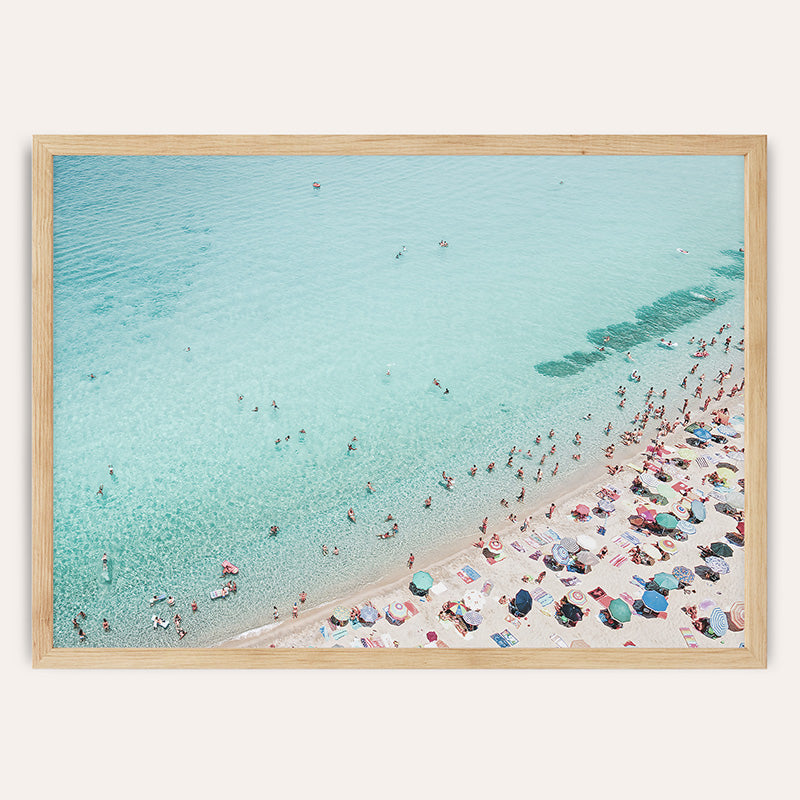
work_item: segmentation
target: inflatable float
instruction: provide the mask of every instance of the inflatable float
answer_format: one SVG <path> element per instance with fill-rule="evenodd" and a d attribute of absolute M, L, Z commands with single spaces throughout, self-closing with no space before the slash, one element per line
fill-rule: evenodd
<path fill-rule="evenodd" d="M 235 575 L 239 573 L 239 568 L 234 565 L 228 560 L 224 560 L 222 563 L 222 575 L 231 574 Z"/>
<path fill-rule="evenodd" d="M 167 595 L 164 593 L 159 593 L 161 594 L 154 595 L 149 602 L 150 606 L 154 605 L 156 603 L 167 599 Z"/>
<path fill-rule="evenodd" d="M 698 351 L 693 354 L 692 355 L 693 358 L 704 358 L 708 356 L 710 354 L 706 351 Z"/>
<path fill-rule="evenodd" d="M 165 629 L 168 627 L 168 622 L 167 622 L 156 615 L 152 615 L 153 628 L 155 629 L 159 626 Z"/>
<path fill-rule="evenodd" d="M 673 349 L 677 347 L 677 342 L 668 341 L 662 338 L 659 343 L 659 345 L 666 348 Z"/>
<path fill-rule="evenodd" d="M 314 182 L 313 184 L 313 188 L 317 189 L 321 188 L 321 184 L 317 182 Z"/>
<path fill-rule="evenodd" d="M 214 600 L 217 599 L 226 597 L 231 591 L 226 587 L 221 588 L 210 591 L 210 599 Z"/>

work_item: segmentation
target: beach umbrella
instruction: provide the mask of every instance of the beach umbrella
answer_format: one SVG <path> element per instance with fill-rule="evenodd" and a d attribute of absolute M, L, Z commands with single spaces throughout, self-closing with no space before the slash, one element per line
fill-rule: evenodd
<path fill-rule="evenodd" d="M 364 606 L 360 611 L 359 616 L 361 620 L 368 624 L 373 623 L 378 620 L 378 610 L 371 606 Z"/>
<path fill-rule="evenodd" d="M 615 510 L 614 504 L 605 499 L 601 499 L 598 503 L 598 508 L 605 513 L 609 514 L 614 512 Z"/>
<path fill-rule="evenodd" d="M 395 621 L 402 622 L 406 620 L 410 615 L 408 608 L 402 602 L 394 602 L 388 606 L 387 612 Z"/>
<path fill-rule="evenodd" d="M 669 538 L 664 538 L 658 542 L 658 545 L 663 552 L 670 553 L 675 553 L 678 548 L 677 544 L 673 539 Z"/>
<path fill-rule="evenodd" d="M 731 605 L 728 614 L 730 630 L 739 631 L 744 630 L 745 618 L 745 606 L 743 602 L 737 601 Z"/>
<path fill-rule="evenodd" d="M 582 550 L 575 555 L 576 561 L 585 566 L 593 566 L 599 563 L 600 559 L 595 554 L 585 550 Z"/>
<path fill-rule="evenodd" d="M 730 568 L 726 561 L 716 556 L 708 556 L 703 559 L 709 568 L 718 574 L 727 574 L 730 572 Z"/>
<path fill-rule="evenodd" d="M 503 548 L 502 542 L 498 539 L 492 539 L 487 546 L 487 549 L 491 552 L 497 554 L 501 552 Z"/>
<path fill-rule="evenodd" d="M 579 607 L 583 607 L 587 602 L 585 594 L 581 591 L 577 589 L 574 589 L 567 594 L 568 601 L 572 603 Z"/>
<path fill-rule="evenodd" d="M 471 626 L 477 626 L 482 623 L 483 619 L 482 615 L 475 611 L 467 611 L 463 616 L 464 622 Z"/>
<path fill-rule="evenodd" d="M 641 475 L 640 480 L 643 485 L 649 489 L 653 489 L 656 490 L 660 489 L 661 484 L 655 477 L 652 473 L 648 472 Z"/>
<path fill-rule="evenodd" d="M 345 623 L 349 621 L 350 617 L 350 610 L 341 606 L 334 609 L 332 616 L 332 618 L 338 622 Z"/>
<path fill-rule="evenodd" d="M 724 462 L 720 461 L 717 465 L 719 469 L 720 468 L 728 469 L 735 473 L 739 471 L 739 467 L 735 465 L 728 462 Z"/>
<path fill-rule="evenodd" d="M 636 509 L 637 514 L 643 519 L 648 522 L 655 522 L 656 512 L 644 506 L 638 506 Z"/>
<path fill-rule="evenodd" d="M 448 610 L 452 613 L 458 616 L 461 616 L 469 610 L 462 602 L 448 602 Z"/>
<path fill-rule="evenodd" d="M 684 504 L 680 502 L 675 502 L 671 507 L 673 515 L 680 520 L 687 520 L 690 514 L 690 510 Z"/>
<path fill-rule="evenodd" d="M 676 526 L 677 529 L 686 534 L 689 535 L 696 533 L 696 529 L 694 525 L 684 520 L 680 520 Z"/>
<path fill-rule="evenodd" d="M 678 457 L 682 459 L 690 462 L 694 460 L 696 453 L 692 450 L 685 447 L 681 447 L 676 449 L 675 453 Z"/>
<path fill-rule="evenodd" d="M 672 574 L 662 572 L 655 575 L 653 579 L 654 582 L 659 588 L 669 590 L 677 589 L 679 584 L 678 579 Z"/>
<path fill-rule="evenodd" d="M 645 606 L 657 613 L 659 613 L 666 610 L 668 603 L 667 599 L 661 593 L 654 591 L 645 591 L 642 596 L 642 600 Z"/>
<path fill-rule="evenodd" d="M 737 532 L 743 535 L 744 533 L 745 528 L 744 521 L 739 521 L 737 524 L 736 528 Z"/>
<path fill-rule="evenodd" d="M 725 485 L 730 486 L 734 485 L 736 479 L 735 474 L 732 470 L 725 468 L 720 468 L 718 464 L 716 472 Z"/>
<path fill-rule="evenodd" d="M 560 611 L 561 615 L 572 621 L 580 621 L 583 617 L 583 613 L 582 609 L 572 603 L 569 602 L 562 604 Z"/>
<path fill-rule="evenodd" d="M 668 485 L 662 484 L 658 492 L 658 496 L 664 498 L 667 502 L 674 503 L 679 502 L 683 499 L 681 495 L 679 495 L 677 491 L 673 489 Z"/>
<path fill-rule="evenodd" d="M 608 610 L 612 618 L 621 623 L 629 622 L 631 618 L 631 610 L 627 603 L 618 598 L 611 601 L 608 607 Z"/>
<path fill-rule="evenodd" d="M 744 453 L 739 451 L 733 451 L 727 454 L 728 458 L 734 461 L 744 461 L 745 457 Z"/>
<path fill-rule="evenodd" d="M 727 617 L 720 609 L 715 607 L 711 612 L 709 619 L 709 625 L 712 631 L 718 636 L 722 636 L 728 632 L 729 627 Z"/>
<path fill-rule="evenodd" d="M 423 571 L 415 572 L 412 578 L 412 582 L 421 592 L 427 592 L 432 587 L 434 582 L 432 576 L 427 572 Z"/>
<path fill-rule="evenodd" d="M 652 496 L 652 501 L 658 505 L 664 506 L 669 503 L 668 497 L 662 494 L 656 494 Z"/>
<path fill-rule="evenodd" d="M 729 425 L 719 425 L 716 430 L 721 434 L 725 436 L 732 437 L 736 437 L 739 435 L 735 429 Z"/>
<path fill-rule="evenodd" d="M 576 537 L 576 540 L 581 547 L 587 550 L 593 550 L 597 549 L 599 543 L 594 538 L 589 535 L 585 534 L 581 534 Z"/>
<path fill-rule="evenodd" d="M 569 553 L 563 545 L 559 543 L 557 543 L 552 546 L 552 556 L 558 564 L 564 565 L 568 564 L 570 558 Z"/>
<path fill-rule="evenodd" d="M 590 515 L 590 508 L 584 504 L 578 504 L 575 509 L 575 513 L 576 513 L 582 516 Z"/>
<path fill-rule="evenodd" d="M 678 566 L 673 568 L 672 573 L 673 575 L 680 583 L 689 584 L 693 582 L 695 576 L 693 572 L 684 566 Z"/>
<path fill-rule="evenodd" d="M 711 434 L 707 429 L 697 427 L 694 431 L 690 434 L 701 441 L 707 441 L 711 439 Z"/>
<path fill-rule="evenodd" d="M 744 510 L 745 504 L 745 497 L 743 493 L 739 492 L 730 492 L 725 499 L 728 504 L 734 509 L 739 511 Z"/>
<path fill-rule="evenodd" d="M 473 589 L 466 592 L 463 598 L 463 604 L 472 611 L 480 611 L 483 606 L 486 597 L 476 590 Z"/>
<path fill-rule="evenodd" d="M 560 544 L 570 553 L 577 553 L 581 549 L 579 545 L 576 540 L 570 537 L 565 537 L 561 539 Z"/>
<path fill-rule="evenodd" d="M 523 589 L 518 592 L 514 600 L 514 609 L 511 609 L 516 616 L 524 616 L 530 612 L 532 608 L 532 598 L 529 592 Z"/>
<path fill-rule="evenodd" d="M 692 515 L 696 520 L 701 522 L 705 520 L 706 516 L 706 510 L 704 505 L 701 501 L 697 500 L 693 500 L 691 504 L 691 511 Z"/>
<path fill-rule="evenodd" d="M 724 558 L 733 556 L 733 551 L 730 546 L 723 542 L 714 542 L 708 548 L 717 556 Z"/>
<path fill-rule="evenodd" d="M 738 432 L 742 433 L 744 432 L 745 424 L 744 416 L 736 415 L 729 420 L 730 425 Z"/>
<path fill-rule="evenodd" d="M 656 516 L 655 523 L 665 530 L 673 530 L 677 527 L 678 519 L 671 514 L 661 513 Z"/>

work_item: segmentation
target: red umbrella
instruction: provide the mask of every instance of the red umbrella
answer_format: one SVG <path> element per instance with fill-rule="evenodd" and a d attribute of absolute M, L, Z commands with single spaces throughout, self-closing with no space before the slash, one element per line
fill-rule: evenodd
<path fill-rule="evenodd" d="M 582 516 L 589 515 L 590 511 L 589 507 L 583 504 L 580 504 L 576 506 L 575 512 Z"/>
<path fill-rule="evenodd" d="M 744 522 L 740 521 L 737 525 L 736 527 L 737 531 L 741 534 L 744 534 Z"/>

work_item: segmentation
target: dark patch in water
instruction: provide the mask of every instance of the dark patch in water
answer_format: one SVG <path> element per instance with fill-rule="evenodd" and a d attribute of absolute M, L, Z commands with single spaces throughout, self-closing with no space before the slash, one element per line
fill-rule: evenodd
<path fill-rule="evenodd" d="M 718 292 L 709 286 L 672 292 L 660 298 L 650 305 L 640 307 L 635 313 L 636 322 L 622 322 L 587 332 L 587 340 L 597 347 L 604 347 L 608 350 L 626 352 L 639 344 L 663 337 L 690 321 L 700 319 L 731 298 L 732 292 Z M 551 377 L 565 377 L 577 374 L 587 367 L 603 359 L 606 355 L 598 350 L 588 352 L 578 351 L 565 355 L 561 360 L 543 362 L 534 366 L 538 373 Z M 716 302 L 712 303 L 697 294 L 716 298 Z"/>
<path fill-rule="evenodd" d="M 732 280 L 743 280 L 745 271 L 744 268 L 744 261 L 738 263 L 718 266 L 710 268 L 712 273 L 720 277 Z"/>

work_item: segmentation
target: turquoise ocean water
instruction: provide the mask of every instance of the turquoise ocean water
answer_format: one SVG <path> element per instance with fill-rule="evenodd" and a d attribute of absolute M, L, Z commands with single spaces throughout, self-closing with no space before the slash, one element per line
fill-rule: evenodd
<path fill-rule="evenodd" d="M 580 467 L 570 459 L 572 434 L 582 434 L 584 462 L 601 460 L 606 421 L 622 431 L 634 413 L 618 409 L 614 390 L 630 374 L 629 349 L 644 377 L 639 390 L 668 388 L 668 419 L 674 418 L 691 335 L 706 336 L 727 321 L 736 342 L 743 320 L 743 160 L 733 157 L 77 157 L 55 157 L 54 208 L 55 645 L 77 644 L 71 620 L 82 609 L 90 646 L 178 646 L 174 632 L 153 631 L 148 599 L 157 592 L 171 593 L 191 635 L 179 645 L 206 645 L 269 621 L 275 603 L 285 617 L 301 589 L 316 604 L 378 579 L 406 560 L 463 539 L 488 512 L 491 524 L 503 519 L 497 499 L 518 494 L 521 483 L 504 465 L 511 445 L 534 450 L 536 460 L 522 460 L 530 500 L 549 496 Z M 237 596 L 211 603 L 223 558 L 240 566 Z M 556 429 L 557 458 L 547 459 L 543 484 L 533 482 L 541 451 L 533 442 Z M 702 365 L 709 377 L 736 359 L 718 350 Z M 401 528 L 395 539 L 380 540 L 390 511 Z M 675 352 L 656 346 L 662 336 L 682 343 Z M 439 483 L 443 469 L 456 478 L 452 493 Z M 102 552 L 110 555 L 109 581 L 101 572 Z M 339 557 L 321 555 L 322 544 L 341 549 Z M 113 629 L 104 635 L 97 624 L 105 616 Z M 595 349 L 611 334 L 605 354 Z"/>

